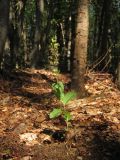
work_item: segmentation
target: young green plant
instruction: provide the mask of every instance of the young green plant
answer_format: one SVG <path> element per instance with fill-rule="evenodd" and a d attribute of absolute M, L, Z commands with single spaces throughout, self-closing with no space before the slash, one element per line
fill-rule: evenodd
<path fill-rule="evenodd" d="M 60 81 L 56 83 L 51 84 L 53 85 L 52 86 L 54 92 L 56 96 L 60 101 L 61 102 L 63 107 L 55 108 L 51 111 L 49 116 L 51 119 L 56 118 L 60 116 L 62 116 L 64 119 L 66 123 L 67 127 L 67 130 L 69 126 L 69 122 L 72 118 L 72 117 L 69 111 L 66 110 L 65 107 L 68 103 L 68 102 L 72 100 L 76 97 L 76 93 L 72 91 L 70 92 L 65 93 L 64 88 L 64 84 Z"/>

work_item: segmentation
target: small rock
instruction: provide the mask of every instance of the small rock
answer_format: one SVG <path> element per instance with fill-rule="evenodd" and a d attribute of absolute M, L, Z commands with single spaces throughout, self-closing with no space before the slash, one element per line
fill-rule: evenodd
<path fill-rule="evenodd" d="M 24 141 L 32 141 L 36 139 L 37 139 L 37 135 L 33 133 L 25 133 L 20 135 L 20 139 Z"/>
<path fill-rule="evenodd" d="M 33 133 L 25 133 L 20 135 L 19 134 L 20 140 L 20 141 L 25 143 L 25 144 L 29 146 L 33 146 L 37 144 L 38 144 L 37 137 L 38 139 L 37 134 Z"/>

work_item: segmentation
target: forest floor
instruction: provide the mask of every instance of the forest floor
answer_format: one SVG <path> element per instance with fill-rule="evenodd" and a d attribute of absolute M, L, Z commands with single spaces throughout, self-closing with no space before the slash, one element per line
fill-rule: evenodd
<path fill-rule="evenodd" d="M 87 77 L 86 88 L 89 93 L 88 97 L 70 102 L 66 108 L 71 112 L 73 118 L 71 122 L 71 127 L 69 127 L 68 131 L 65 131 L 66 124 L 62 118 L 53 119 L 49 119 L 49 114 L 53 107 L 59 107 L 59 103 L 55 97 L 51 87 L 51 84 L 56 81 L 56 79 L 61 81 L 65 83 L 67 89 L 67 83 L 69 83 L 70 79 L 69 75 L 65 75 L 53 73 L 49 71 L 43 70 L 28 70 L 21 71 L 16 71 L 10 74 L 6 72 L 5 74 L 0 76 L 0 160 L 72 160 L 120 160 L 120 92 L 112 81 L 112 77 L 108 74 L 96 73 L 95 72 L 89 73 Z"/>

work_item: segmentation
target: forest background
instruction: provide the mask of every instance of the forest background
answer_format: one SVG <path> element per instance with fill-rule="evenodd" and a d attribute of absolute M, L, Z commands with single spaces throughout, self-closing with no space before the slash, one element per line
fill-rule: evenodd
<path fill-rule="evenodd" d="M 85 95 L 84 83 L 85 79 L 85 74 L 87 69 L 100 71 L 101 72 L 108 72 L 112 74 L 116 83 L 120 87 L 120 31 L 119 27 L 120 25 L 120 4 L 119 0 L 90 0 L 92 1 L 84 0 L 80 1 L 80 0 L 34 0 L 1 0 L 0 3 L 0 61 L 1 69 L 9 71 L 17 68 L 43 68 L 59 72 L 72 73 L 72 88 L 78 92 L 80 97 Z"/>

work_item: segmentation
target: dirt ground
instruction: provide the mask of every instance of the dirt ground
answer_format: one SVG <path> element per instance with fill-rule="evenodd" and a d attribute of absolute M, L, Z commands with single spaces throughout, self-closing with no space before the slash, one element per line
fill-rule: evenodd
<path fill-rule="evenodd" d="M 71 124 L 67 132 L 65 129 L 66 125 L 64 121 L 61 117 L 56 119 L 49 119 L 49 114 L 52 108 L 60 106 L 53 92 L 51 86 L 51 84 L 57 80 L 64 82 L 67 90 L 69 89 L 70 76 L 54 73 L 44 70 L 31 70 L 23 70 L 15 71 L 12 73 L 5 72 L 0 74 L 0 145 L 0 160 L 120 160 L 120 92 L 112 81 L 112 75 L 106 74 L 91 72 L 86 76 L 86 90 L 90 93 L 88 97 L 70 102 L 66 108 L 67 110 L 71 112 L 73 118 Z"/>

